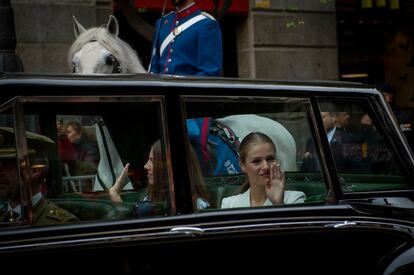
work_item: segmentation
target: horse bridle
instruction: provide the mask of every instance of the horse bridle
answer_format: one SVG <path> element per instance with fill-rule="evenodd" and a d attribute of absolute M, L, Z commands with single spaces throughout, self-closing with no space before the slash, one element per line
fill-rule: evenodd
<path fill-rule="evenodd" d="M 118 60 L 111 54 L 110 58 L 111 64 L 108 63 L 108 60 L 105 60 L 106 64 L 108 65 L 112 65 L 112 74 L 118 74 L 127 73 L 125 72 L 124 72 Z M 72 73 L 75 73 L 76 71 L 77 64 L 73 64 L 73 68 Z M 88 42 L 95 42 L 98 40 L 93 39 Z"/>
<path fill-rule="evenodd" d="M 118 60 L 112 55 L 111 55 L 113 63 L 112 64 L 113 67 L 112 74 L 120 74 L 124 73 L 122 68 Z"/>

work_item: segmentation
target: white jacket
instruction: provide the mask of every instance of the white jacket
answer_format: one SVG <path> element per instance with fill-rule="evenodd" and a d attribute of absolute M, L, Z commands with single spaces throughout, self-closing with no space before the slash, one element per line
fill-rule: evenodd
<path fill-rule="evenodd" d="M 241 194 L 224 198 L 223 198 L 221 206 L 221 208 L 226 208 L 247 207 L 251 207 L 250 200 L 250 187 L 247 191 Z M 285 191 L 284 196 L 284 204 L 289 204 L 304 203 L 306 198 L 306 194 L 300 191 Z M 267 198 L 263 206 L 271 206 L 272 204 L 270 200 L 268 199 Z"/>

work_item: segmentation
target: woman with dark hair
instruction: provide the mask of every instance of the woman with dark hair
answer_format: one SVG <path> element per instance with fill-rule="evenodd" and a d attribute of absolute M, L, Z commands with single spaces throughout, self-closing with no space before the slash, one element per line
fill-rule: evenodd
<path fill-rule="evenodd" d="M 199 160 L 195 151 L 191 144 L 189 147 L 190 152 L 189 153 L 189 157 L 190 164 L 189 166 L 192 179 L 192 193 L 193 201 L 195 208 L 199 210 L 206 209 L 212 207 L 217 207 L 211 203 L 209 194 L 206 188 Z"/>
<path fill-rule="evenodd" d="M 284 173 L 281 169 L 280 164 L 276 159 L 276 147 L 272 140 L 265 134 L 258 132 L 252 132 L 245 137 L 240 144 L 239 151 L 240 166 L 242 170 L 246 175 L 246 179 L 241 188 L 241 194 L 229 197 L 223 199 L 221 208 L 250 207 L 261 206 L 280 205 L 284 204 L 301 203 L 305 202 L 305 193 L 298 191 L 289 191 L 285 190 L 285 177 Z"/>
<path fill-rule="evenodd" d="M 166 173 L 167 170 L 165 169 L 163 159 L 160 140 L 157 140 L 152 146 L 147 163 L 144 166 L 147 172 L 148 184 L 148 195 L 144 199 L 144 201 L 161 202 L 166 201 L 168 194 L 168 187 Z"/>
<path fill-rule="evenodd" d="M 160 139 L 159 141 L 158 139 L 151 147 L 147 163 L 143 166 L 147 172 L 148 186 L 148 193 L 144 198 L 144 199 L 136 204 L 137 216 L 142 216 L 150 214 L 159 214 L 163 211 L 166 215 L 166 203 L 168 200 L 169 191 L 167 177 L 167 169 L 164 164 Z M 194 199 L 197 209 L 204 209 L 209 207 L 210 205 L 206 199 L 207 195 L 205 188 L 203 179 L 200 173 L 200 168 L 196 161 L 191 160 L 190 163 L 191 170 L 193 171 L 193 180 L 195 183 L 194 194 L 195 199 Z M 126 182 L 129 166 L 129 164 L 126 164 L 120 176 L 115 183 L 109 190 L 109 194 L 112 201 L 117 202 L 122 202 L 121 192 Z M 191 148 L 191 154 L 195 154 Z M 165 209 L 160 211 L 160 207 Z"/>

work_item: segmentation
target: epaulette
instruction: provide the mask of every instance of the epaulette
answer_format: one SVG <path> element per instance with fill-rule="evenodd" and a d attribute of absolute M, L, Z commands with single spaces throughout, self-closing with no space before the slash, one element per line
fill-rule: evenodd
<path fill-rule="evenodd" d="M 216 20 L 212 15 L 206 12 L 202 11 L 201 13 L 205 16 L 213 20 Z"/>
<path fill-rule="evenodd" d="M 54 207 L 50 209 L 47 214 L 46 217 L 49 218 L 62 222 L 72 219 L 73 217 L 70 213 L 64 210 L 59 208 Z"/>

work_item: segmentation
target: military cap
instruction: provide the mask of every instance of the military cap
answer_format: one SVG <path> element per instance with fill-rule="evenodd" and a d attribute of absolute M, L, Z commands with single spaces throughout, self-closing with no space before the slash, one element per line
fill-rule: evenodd
<path fill-rule="evenodd" d="M 29 157 L 34 158 L 41 156 L 45 156 L 50 148 L 55 145 L 53 140 L 45 136 L 32 132 L 26 131 L 26 138 L 27 138 Z M 8 127 L 0 127 L 0 159 L 11 158 L 16 158 L 16 152 L 14 132 L 14 128 Z"/>

